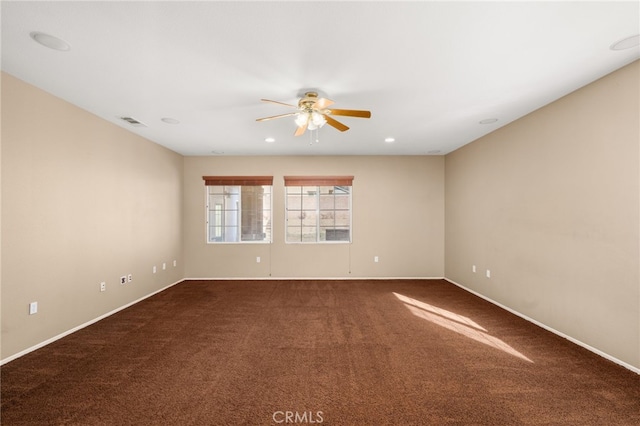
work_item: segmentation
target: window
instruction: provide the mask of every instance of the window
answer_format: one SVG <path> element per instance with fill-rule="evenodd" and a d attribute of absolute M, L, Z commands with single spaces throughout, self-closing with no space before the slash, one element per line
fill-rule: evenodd
<path fill-rule="evenodd" d="M 204 176 L 206 191 L 206 209 L 207 243 L 271 242 L 272 204 L 272 176 L 254 177 L 230 176 Z"/>
<path fill-rule="evenodd" d="M 299 242 L 315 243 L 320 242 L 351 242 L 351 210 L 352 176 L 322 177 L 297 177 L 285 176 L 286 228 L 286 242 L 292 243 Z"/>

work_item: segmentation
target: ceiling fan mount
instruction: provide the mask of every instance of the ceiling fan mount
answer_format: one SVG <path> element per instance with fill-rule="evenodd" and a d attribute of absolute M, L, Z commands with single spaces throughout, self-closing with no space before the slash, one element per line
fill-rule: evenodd
<path fill-rule="evenodd" d="M 332 117 L 333 116 L 348 116 L 362 118 L 371 118 L 370 111 L 360 110 L 332 109 L 327 108 L 335 103 L 332 100 L 319 96 L 317 91 L 307 91 L 298 101 L 298 106 L 276 101 L 265 99 L 260 99 L 264 102 L 274 103 L 296 109 L 298 111 L 289 113 L 256 119 L 256 121 L 265 121 L 273 119 L 295 116 L 295 121 L 297 128 L 294 134 L 296 136 L 302 135 L 307 129 L 314 130 L 320 128 L 326 123 L 342 132 L 346 131 L 350 128 Z"/>
<path fill-rule="evenodd" d="M 300 109 L 309 110 L 313 110 L 314 105 L 315 105 L 318 100 L 318 94 L 317 92 L 309 91 L 311 92 L 306 92 L 302 98 L 298 101 L 298 106 Z"/>

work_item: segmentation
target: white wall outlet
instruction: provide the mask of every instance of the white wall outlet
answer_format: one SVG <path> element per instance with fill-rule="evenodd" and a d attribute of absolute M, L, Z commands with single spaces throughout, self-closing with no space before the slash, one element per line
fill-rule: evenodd
<path fill-rule="evenodd" d="M 155 274 L 157 271 L 157 267 L 154 265 L 152 269 L 153 274 Z"/>
<path fill-rule="evenodd" d="M 379 258 L 378 256 L 374 256 L 374 262 L 377 263 L 379 262 Z"/>
<path fill-rule="evenodd" d="M 176 267 L 177 266 L 177 262 L 175 259 L 173 262 L 173 266 Z"/>
<path fill-rule="evenodd" d="M 486 277 L 489 278 L 491 277 L 491 272 L 488 268 L 486 271 Z"/>
<path fill-rule="evenodd" d="M 100 291 L 102 292 L 106 291 L 106 282 L 101 282 L 100 285 Z"/>
<path fill-rule="evenodd" d="M 260 256 L 257 256 L 256 259 L 256 263 L 260 263 L 261 261 L 261 260 Z"/>
<path fill-rule="evenodd" d="M 32 315 L 37 313 L 38 311 L 38 302 L 31 302 L 29 305 L 29 315 Z"/>
<path fill-rule="evenodd" d="M 476 265 L 472 265 L 472 272 L 475 273 L 477 272 L 476 267 Z"/>
<path fill-rule="evenodd" d="M 127 278 L 128 283 L 129 282 L 132 282 L 132 274 L 129 274 Z"/>
<path fill-rule="evenodd" d="M 125 276 L 121 276 L 120 279 L 120 284 L 122 285 L 126 284 L 127 280 L 127 277 Z"/>
<path fill-rule="evenodd" d="M 163 262 L 162 265 L 162 269 L 165 270 L 166 270 L 166 262 Z"/>

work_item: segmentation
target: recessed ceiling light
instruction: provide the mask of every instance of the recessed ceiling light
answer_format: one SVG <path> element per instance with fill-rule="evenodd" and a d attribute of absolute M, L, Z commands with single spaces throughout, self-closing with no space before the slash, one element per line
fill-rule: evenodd
<path fill-rule="evenodd" d="M 265 137 L 265 142 L 270 143 L 271 143 L 275 142 L 275 138 L 271 137 L 267 137 L 266 139 Z"/>
<path fill-rule="evenodd" d="M 383 140 L 387 143 L 391 143 L 395 142 L 395 138 L 391 137 L 388 137 Z"/>
<path fill-rule="evenodd" d="M 181 122 L 178 120 L 173 118 L 167 117 L 163 117 L 165 118 L 161 118 L 161 121 L 168 124 L 178 124 Z"/>
<path fill-rule="evenodd" d="M 40 32 L 31 32 L 30 35 L 33 40 L 44 46 L 55 50 L 62 51 L 66 51 L 70 50 L 70 44 L 63 40 L 54 36 Z"/>
<path fill-rule="evenodd" d="M 611 50 L 623 50 L 635 47 L 640 45 L 640 35 L 635 35 L 618 41 L 612 44 L 610 47 Z"/>
<path fill-rule="evenodd" d="M 480 121 L 479 120 L 479 124 L 489 124 L 497 122 L 499 120 L 496 118 L 490 118 L 488 119 L 484 119 Z"/>

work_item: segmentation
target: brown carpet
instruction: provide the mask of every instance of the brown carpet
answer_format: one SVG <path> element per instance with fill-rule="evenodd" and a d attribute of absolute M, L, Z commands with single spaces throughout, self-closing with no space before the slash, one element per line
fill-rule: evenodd
<path fill-rule="evenodd" d="M 2 366 L 2 425 L 265 425 L 288 424 L 367 425 L 640 425 L 640 376 L 544 330 L 442 280 L 343 280 L 339 281 L 187 281 L 60 340 Z"/>

